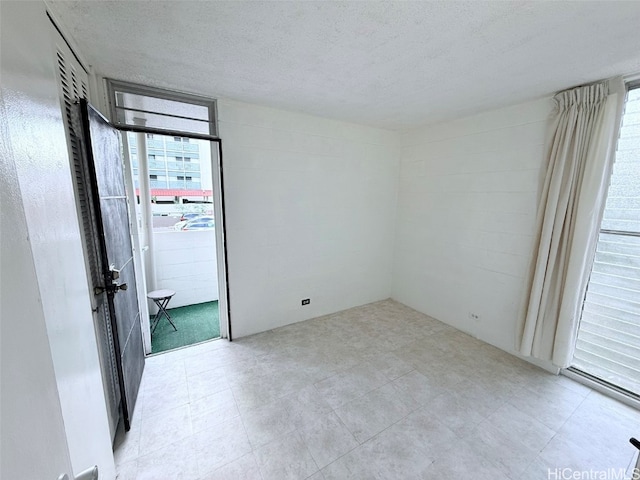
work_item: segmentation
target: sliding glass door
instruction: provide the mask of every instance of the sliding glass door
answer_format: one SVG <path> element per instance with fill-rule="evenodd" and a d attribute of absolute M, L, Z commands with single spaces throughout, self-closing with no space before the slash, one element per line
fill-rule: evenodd
<path fill-rule="evenodd" d="M 609 190 L 596 252 L 583 309 L 572 368 L 640 397 L 640 87 L 629 91 Z"/>

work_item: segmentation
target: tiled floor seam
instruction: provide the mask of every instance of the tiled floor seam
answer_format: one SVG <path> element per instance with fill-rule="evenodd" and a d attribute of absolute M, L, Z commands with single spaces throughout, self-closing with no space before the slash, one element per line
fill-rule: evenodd
<path fill-rule="evenodd" d="M 582 400 L 572 411 L 571 413 L 562 424 L 558 429 L 556 433 L 559 433 L 562 429 L 569 421 L 583 404 L 591 394 L 593 392 L 589 392 Z"/>
<path fill-rule="evenodd" d="M 362 442 L 360 442 L 356 439 L 359 445 L 348 451 L 324 467 L 323 469 L 334 463 L 336 461 L 353 451 L 359 448 L 363 445 L 372 440 L 386 431 L 392 427 L 406 419 L 410 415 L 424 407 L 424 405 L 422 405 L 408 413 L 397 421 L 391 424 Z M 447 428 L 449 428 L 445 425 L 436 418 L 433 419 Z M 338 415 L 338 417 L 343 424 L 342 420 Z M 346 429 L 348 429 L 345 424 Z M 453 433 L 457 435 L 454 431 Z"/>

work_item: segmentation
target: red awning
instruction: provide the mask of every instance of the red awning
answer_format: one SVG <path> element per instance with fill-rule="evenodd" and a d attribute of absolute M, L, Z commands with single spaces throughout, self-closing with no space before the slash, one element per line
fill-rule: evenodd
<path fill-rule="evenodd" d="M 176 189 L 151 189 L 151 196 L 159 196 L 182 197 L 188 196 L 191 197 L 208 197 L 212 196 L 212 190 L 198 190 Z M 136 195 L 139 195 L 139 189 L 136 189 Z"/>

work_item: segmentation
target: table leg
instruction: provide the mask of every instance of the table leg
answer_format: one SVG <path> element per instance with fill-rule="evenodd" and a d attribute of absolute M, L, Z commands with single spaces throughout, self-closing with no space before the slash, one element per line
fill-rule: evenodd
<path fill-rule="evenodd" d="M 176 332 L 177 328 L 173 322 L 166 308 L 171 298 L 172 297 L 167 298 L 159 299 L 158 300 L 154 299 L 154 303 L 158 306 L 158 311 L 155 315 L 153 321 L 153 325 L 151 333 L 153 334 L 157 326 L 163 315 L 165 315 L 167 319 Z"/>

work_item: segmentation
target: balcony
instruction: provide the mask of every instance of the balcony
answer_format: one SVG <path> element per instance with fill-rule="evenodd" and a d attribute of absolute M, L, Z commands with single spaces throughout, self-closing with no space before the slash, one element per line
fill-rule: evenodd
<path fill-rule="evenodd" d="M 160 169 L 164 171 L 165 169 L 166 162 L 163 160 L 155 159 L 152 159 L 148 160 L 148 168 L 151 169 Z"/>
<path fill-rule="evenodd" d="M 167 139 L 166 144 L 166 150 L 172 152 L 185 152 L 190 154 L 189 156 L 197 158 L 199 150 L 199 146 L 195 143 L 183 142 L 179 142 Z"/>
<path fill-rule="evenodd" d="M 173 171 L 184 171 L 184 166 L 183 162 L 169 161 L 167 161 L 166 164 L 167 169 Z"/>
<path fill-rule="evenodd" d="M 149 181 L 152 199 L 151 209 L 153 216 L 153 241 L 149 244 L 153 251 L 146 249 L 145 261 L 155 261 L 155 284 L 147 285 L 149 290 L 168 289 L 176 292 L 167 306 L 177 329 L 176 331 L 165 318 L 160 319 L 151 338 L 152 354 L 219 337 L 220 333 L 218 302 L 218 282 L 215 232 L 214 228 L 199 230 L 182 230 L 176 227 L 183 213 L 212 214 L 213 205 L 194 201 L 204 201 L 211 196 L 211 185 L 207 191 L 201 190 L 199 144 L 173 141 L 173 137 L 147 138 L 147 154 L 156 156 L 148 159 L 146 173 L 155 177 Z M 177 196 L 183 196 L 195 202 L 190 204 L 173 203 L 172 199 Z M 139 163 L 135 160 L 134 188 L 139 189 Z M 150 300 L 148 304 L 152 316 L 157 310 L 156 305 Z M 192 161 L 175 160 L 175 157 L 189 157 Z M 137 204 L 139 219 L 145 214 Z M 130 150 L 135 152 L 135 144 Z"/>
<path fill-rule="evenodd" d="M 171 162 L 166 162 L 167 169 L 170 171 L 176 171 L 180 172 L 187 171 L 193 171 L 199 174 L 200 168 L 199 163 L 192 164 L 191 162 L 173 161 L 169 161 Z"/>
<path fill-rule="evenodd" d="M 147 138 L 147 150 L 156 149 L 160 151 L 164 150 L 164 143 L 162 139 L 163 138 Z"/>
<path fill-rule="evenodd" d="M 218 286 L 215 229 L 180 231 L 173 227 L 180 217 L 175 215 L 154 215 L 154 251 L 156 278 L 156 289 L 170 289 L 176 292 L 169 305 L 169 312 L 178 330 L 174 331 L 166 319 L 162 319 L 152 337 L 152 353 L 154 353 L 219 337 Z"/>

